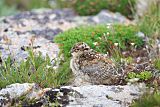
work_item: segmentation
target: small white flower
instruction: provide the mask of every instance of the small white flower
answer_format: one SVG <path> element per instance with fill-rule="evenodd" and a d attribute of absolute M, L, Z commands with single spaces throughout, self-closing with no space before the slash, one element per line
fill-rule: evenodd
<path fill-rule="evenodd" d="M 58 66 L 54 66 L 53 69 L 56 70 L 58 69 Z"/>
<path fill-rule="evenodd" d="M 118 43 L 114 43 L 115 46 L 118 46 Z"/>
<path fill-rule="evenodd" d="M 134 44 L 136 43 L 131 43 L 132 46 L 136 45 Z"/>
<path fill-rule="evenodd" d="M 97 42 L 92 43 L 96 46 L 97 44 L 98 46 L 98 42 Z"/>
<path fill-rule="evenodd" d="M 107 26 L 111 26 L 111 23 L 107 23 Z"/>
<path fill-rule="evenodd" d="M 103 33 L 103 36 L 107 35 L 105 34 L 107 33 Z"/>
<path fill-rule="evenodd" d="M 55 54 L 52 55 L 53 58 L 57 58 L 57 55 Z"/>
<path fill-rule="evenodd" d="M 111 33 L 107 32 L 107 36 L 111 35 L 109 34 Z"/>
<path fill-rule="evenodd" d="M 152 59 L 149 59 L 149 61 L 152 61 Z"/>
<path fill-rule="evenodd" d="M 130 84 L 131 83 L 134 83 L 140 80 L 138 79 L 140 78 L 132 78 L 134 79 L 129 79 Z"/>
<path fill-rule="evenodd" d="M 52 66 L 47 65 L 46 68 L 48 69 Z"/>

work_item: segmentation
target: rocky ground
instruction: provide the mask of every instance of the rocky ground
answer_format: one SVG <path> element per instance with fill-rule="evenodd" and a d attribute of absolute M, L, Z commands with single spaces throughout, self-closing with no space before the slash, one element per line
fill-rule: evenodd
<path fill-rule="evenodd" d="M 59 50 L 58 45 L 53 42 L 54 36 L 62 32 L 74 27 L 84 24 L 99 24 L 118 23 L 129 24 L 131 22 L 119 13 L 112 13 L 106 10 L 101 11 L 100 13 L 94 16 L 81 17 L 77 15 L 70 9 L 64 10 L 39 10 L 28 12 L 20 13 L 14 16 L 5 17 L 0 19 L 0 48 L 2 60 L 11 55 L 16 61 L 20 62 L 22 59 L 26 59 L 28 55 L 26 48 L 30 48 L 32 46 L 35 52 L 41 52 L 44 57 L 47 53 L 52 60 L 58 57 Z M 10 85 L 5 88 L 0 90 L 0 106 L 10 106 L 14 104 L 19 104 L 20 102 L 16 100 L 22 97 L 25 102 L 21 105 L 26 106 L 32 106 L 30 107 L 36 106 L 36 107 L 44 105 L 48 105 L 47 101 L 54 102 L 48 106 L 52 106 L 58 102 L 61 106 L 76 107 L 107 107 L 127 107 L 133 100 L 138 98 L 144 93 L 146 88 L 144 84 L 140 84 L 120 86 L 116 86 L 92 85 L 77 87 L 67 86 L 63 86 L 57 89 L 53 88 L 42 89 L 35 84 L 23 83 L 25 84 L 17 84 L 19 83 Z M 29 99 L 35 99 L 35 103 L 29 103 Z"/>
<path fill-rule="evenodd" d="M 106 10 L 107 11 L 101 11 L 98 15 L 94 16 L 86 17 L 81 17 L 75 14 L 72 10 L 68 9 L 64 10 L 39 10 L 30 12 L 26 12 L 18 14 L 14 16 L 3 18 L 1 19 L 0 28 L 0 41 L 1 45 L 0 49 L 2 53 L 2 58 L 6 58 L 7 56 L 11 54 L 17 58 L 14 59 L 18 60 L 27 58 L 27 53 L 24 48 L 28 47 L 33 46 L 35 51 L 41 51 L 44 56 L 48 54 L 52 60 L 53 59 L 58 56 L 57 55 L 59 51 L 57 45 L 52 42 L 55 35 L 59 33 L 74 27 L 84 24 L 91 24 L 118 23 L 129 23 L 130 21 L 123 16 L 118 13 L 114 14 Z"/>

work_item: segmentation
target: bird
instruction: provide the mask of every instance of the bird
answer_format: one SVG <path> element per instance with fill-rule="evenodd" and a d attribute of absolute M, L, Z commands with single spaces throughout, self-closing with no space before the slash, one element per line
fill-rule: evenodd
<path fill-rule="evenodd" d="M 117 69 L 116 65 L 113 60 L 104 54 L 96 52 L 95 50 L 91 49 L 89 45 L 84 42 L 79 42 L 73 45 L 75 46 L 72 47 L 70 52 L 72 56 L 70 62 L 70 67 L 73 73 L 75 78 L 73 82 L 73 85 L 78 86 L 90 84 L 95 85 L 105 84 L 106 85 L 114 84 L 118 82 L 120 77 L 121 77 L 123 73 L 122 71 Z"/>

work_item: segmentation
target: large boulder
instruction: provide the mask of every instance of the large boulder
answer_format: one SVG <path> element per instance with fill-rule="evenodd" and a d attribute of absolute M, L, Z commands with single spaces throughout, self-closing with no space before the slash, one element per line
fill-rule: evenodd
<path fill-rule="evenodd" d="M 49 106 L 56 104 L 61 106 L 74 107 L 80 107 L 78 106 L 88 107 L 128 107 L 132 102 L 134 99 L 138 99 L 146 90 L 146 86 L 142 83 L 133 85 L 115 86 L 114 85 L 110 86 L 100 85 L 89 85 L 77 87 L 69 86 L 63 86 L 59 88 L 49 88 L 43 89 L 39 87 L 35 84 L 23 83 L 25 84 L 13 84 L 8 86 L 0 91 L 0 106 L 10 105 L 10 104 L 14 105 L 19 104 L 23 106 L 34 106 L 51 105 Z M 27 100 L 31 102 L 26 102 L 26 100 L 21 100 L 21 96 L 24 99 L 29 99 Z"/>

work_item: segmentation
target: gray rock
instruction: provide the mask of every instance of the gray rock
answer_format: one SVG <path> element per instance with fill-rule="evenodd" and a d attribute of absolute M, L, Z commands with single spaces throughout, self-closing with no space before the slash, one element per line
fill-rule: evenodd
<path fill-rule="evenodd" d="M 36 103 L 31 105 L 37 105 L 35 104 L 42 105 L 46 105 L 46 102 L 51 102 L 47 105 L 50 105 L 58 101 L 59 105 L 63 106 L 72 107 L 128 107 L 131 103 L 133 100 L 138 98 L 144 93 L 146 88 L 144 84 L 142 83 L 134 85 L 117 86 L 93 85 L 89 85 L 77 87 L 67 86 L 63 86 L 58 89 L 55 88 L 51 89 L 50 88 L 42 89 L 37 86 L 34 84 L 25 83 L 23 84 L 13 84 L 8 86 L 0 91 L 0 105 L 6 105 L 10 102 L 11 103 L 13 99 L 15 99 L 25 95 L 26 98 L 33 99 L 37 99 L 37 102 L 34 102 Z M 4 97 L 7 95 L 8 95 L 8 97 Z M 32 104 L 28 104 L 28 106 L 30 105 Z"/>
<path fill-rule="evenodd" d="M 137 35 L 138 37 L 145 38 L 145 34 L 141 32 L 138 32 Z"/>
<path fill-rule="evenodd" d="M 44 57 L 47 55 L 51 58 L 51 60 L 57 57 L 58 55 L 59 49 L 57 45 L 42 37 L 35 37 L 35 36 L 28 33 L 19 35 L 15 34 L 17 33 L 9 34 L 5 33 L 7 34 L 1 35 L 3 39 L 0 41 L 1 43 L 1 47 L 3 47 L 3 49 L 1 49 L 2 55 L 2 59 L 4 59 L 9 55 L 11 55 L 16 61 L 20 62 L 22 60 L 27 58 L 28 54 L 27 50 L 25 50 L 25 48 L 30 47 L 32 43 L 33 51 L 37 53 L 40 52 L 41 52 Z"/>
<path fill-rule="evenodd" d="M 75 91 L 75 93 L 77 93 L 81 94 L 81 97 L 75 95 L 73 99 L 74 99 L 72 103 L 71 101 L 69 104 L 69 107 L 77 107 L 81 105 L 81 106 L 86 107 L 105 107 L 128 107 L 131 102 L 135 99 L 139 98 L 139 97 L 145 90 L 145 86 L 144 84 L 140 84 L 138 85 L 134 85 L 116 86 L 112 86 L 96 85 L 92 85 L 77 87 L 72 87 L 71 89 Z"/>
<path fill-rule="evenodd" d="M 100 13 L 95 16 L 89 18 L 90 21 L 92 21 L 97 24 L 101 24 L 114 23 L 129 23 L 130 21 L 119 13 L 117 13 L 113 14 L 113 13 L 107 10 L 102 10 Z"/>
<path fill-rule="evenodd" d="M 42 93 L 46 93 L 44 92 L 49 90 L 49 88 L 43 89 L 42 89 L 37 85 L 33 83 L 22 83 L 24 84 L 14 83 L 16 84 L 9 85 L 5 88 L 0 90 L 0 106 L 8 106 L 16 100 L 19 100 L 17 99 L 23 96 L 25 96 L 25 98 L 32 99 L 39 99 L 41 97 L 43 96 L 40 96 L 44 94 Z"/>
<path fill-rule="evenodd" d="M 17 98 L 23 95 L 29 91 L 34 85 L 35 84 L 26 84 L 28 83 L 20 84 L 17 83 L 15 84 L 10 85 L 5 88 L 1 90 L 0 91 L 0 106 L 4 106 L 8 104 L 9 102 L 10 104 L 12 100 Z"/>
<path fill-rule="evenodd" d="M 1 90 L 0 91 L 0 95 L 7 95 L 8 94 L 10 98 L 10 99 L 17 98 L 23 95 L 33 88 L 33 86 L 36 84 L 32 83 L 34 84 L 30 84 L 26 83 L 22 84 L 17 83 L 15 84 L 10 85 L 5 88 Z"/>

